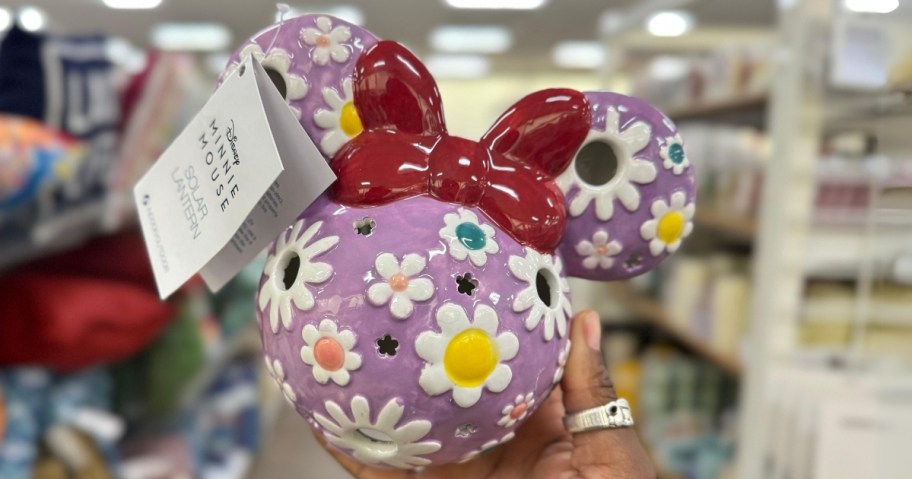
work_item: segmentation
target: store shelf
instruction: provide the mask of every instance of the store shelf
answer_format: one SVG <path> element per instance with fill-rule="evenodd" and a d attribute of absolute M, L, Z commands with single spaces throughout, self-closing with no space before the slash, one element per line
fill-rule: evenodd
<path fill-rule="evenodd" d="M 731 375 L 737 376 L 742 373 L 742 366 L 740 361 L 731 355 L 717 350 L 710 346 L 706 341 L 675 325 L 669 313 L 658 301 L 646 297 L 633 295 L 627 304 L 630 312 L 637 317 L 647 321 L 663 331 L 690 351 L 702 358 L 716 365 Z"/>
<path fill-rule="evenodd" d="M 754 117 L 762 120 L 768 103 L 768 94 L 755 94 L 736 98 L 720 100 L 701 102 L 681 107 L 669 109 L 666 113 L 668 117 L 677 122 L 700 120 L 711 121 L 719 119 L 730 119 L 736 117 Z"/>
<path fill-rule="evenodd" d="M 728 353 L 720 351 L 713 347 L 705 340 L 676 324 L 670 312 L 657 300 L 647 296 L 636 290 L 628 282 L 617 282 L 607 286 L 608 294 L 612 297 L 617 299 L 630 315 L 637 319 L 644 321 L 658 329 L 687 350 L 722 369 L 733 376 L 741 375 L 743 368 L 740 359 Z"/>
<path fill-rule="evenodd" d="M 722 211 L 704 208 L 697 208 L 695 215 L 694 220 L 698 227 L 703 227 L 725 235 L 733 239 L 745 242 L 752 242 L 757 234 L 757 226 L 755 218 L 748 216 L 730 213 Z"/>

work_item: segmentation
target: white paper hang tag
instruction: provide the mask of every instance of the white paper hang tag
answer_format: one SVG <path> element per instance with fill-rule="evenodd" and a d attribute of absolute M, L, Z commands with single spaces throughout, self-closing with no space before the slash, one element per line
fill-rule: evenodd
<path fill-rule="evenodd" d="M 210 288 L 216 291 L 245 266 L 335 180 L 335 176 L 259 63 L 251 57 L 242 63 L 235 74 L 228 78 L 134 188 L 134 196 L 160 295 L 163 299 L 200 271 Z"/>

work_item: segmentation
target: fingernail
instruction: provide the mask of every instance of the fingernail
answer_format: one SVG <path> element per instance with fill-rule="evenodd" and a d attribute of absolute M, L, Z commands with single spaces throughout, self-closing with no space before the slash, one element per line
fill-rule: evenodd
<path fill-rule="evenodd" d="M 600 319 L 597 313 L 593 311 L 589 311 L 584 314 L 583 318 L 584 333 L 585 339 L 589 347 L 595 351 L 599 351 L 601 346 L 601 332 L 602 334 Z"/>

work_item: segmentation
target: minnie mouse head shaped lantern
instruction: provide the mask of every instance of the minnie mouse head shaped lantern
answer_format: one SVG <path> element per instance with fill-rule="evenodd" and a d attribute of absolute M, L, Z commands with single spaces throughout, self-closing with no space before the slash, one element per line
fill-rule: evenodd
<path fill-rule="evenodd" d="M 256 301 L 267 366 L 289 401 L 329 443 L 365 463 L 404 468 L 463 461 L 508 440 L 560 381 L 569 349 L 568 328 L 571 312 L 567 275 L 605 281 L 626 278 L 651 270 L 690 234 L 694 205 L 694 174 L 672 122 L 641 100 L 611 93 L 553 89 L 533 93 L 513 105 L 478 142 L 448 135 L 437 85 L 421 62 L 400 44 L 379 40 L 359 27 L 328 16 L 303 16 L 262 31 L 234 56 L 256 55 L 339 177 L 271 246 Z"/>

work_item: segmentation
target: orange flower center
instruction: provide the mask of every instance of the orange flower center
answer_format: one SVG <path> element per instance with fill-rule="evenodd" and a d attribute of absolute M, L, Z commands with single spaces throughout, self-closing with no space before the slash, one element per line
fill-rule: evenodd
<path fill-rule="evenodd" d="M 331 43 L 330 39 L 328 35 L 320 35 L 316 40 L 316 45 L 319 47 L 324 48 L 329 47 Z"/>
<path fill-rule="evenodd" d="M 608 254 L 608 246 L 606 245 L 599 245 L 596 247 L 596 251 L 599 256 L 604 256 Z"/>
<path fill-rule="evenodd" d="M 397 273 L 390 278 L 389 283 L 392 290 L 396 292 L 400 292 L 405 291 L 409 284 L 409 280 L 406 276 L 401 273 Z"/>
<path fill-rule="evenodd" d="M 512 419 L 517 420 L 526 412 L 528 405 L 524 402 L 515 406 L 513 410 L 511 411 L 510 416 Z"/>
<path fill-rule="evenodd" d="M 324 337 L 317 341 L 314 347 L 314 356 L 317 363 L 324 369 L 328 371 L 335 371 L 341 368 L 344 362 L 345 353 L 341 345 L 333 338 Z"/>

